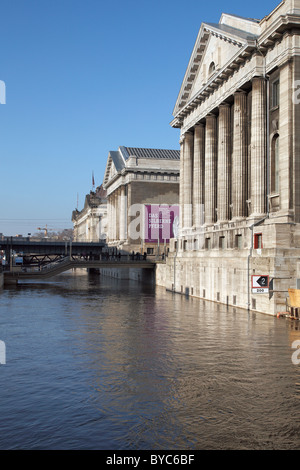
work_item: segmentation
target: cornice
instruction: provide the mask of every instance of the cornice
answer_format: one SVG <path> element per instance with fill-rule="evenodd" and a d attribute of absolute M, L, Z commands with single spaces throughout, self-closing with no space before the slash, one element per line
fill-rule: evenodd
<path fill-rule="evenodd" d="M 298 28 L 300 36 L 300 15 L 287 14 L 279 17 L 274 21 L 270 27 L 265 30 L 257 40 L 248 41 L 243 47 L 240 46 L 241 42 L 237 44 L 241 47 L 234 57 L 222 68 L 216 72 L 200 90 L 194 95 L 178 110 L 170 124 L 173 128 L 181 128 L 185 117 L 192 111 L 201 104 L 219 88 L 242 66 L 256 54 L 259 54 L 265 57 L 269 50 L 273 49 L 276 44 L 282 40 L 284 34 L 297 34 Z M 212 31 L 210 27 L 210 34 L 217 34 L 222 37 L 222 33 Z M 206 31 L 206 25 L 203 25 L 203 30 Z M 249 80 L 249 76 L 245 76 L 245 80 Z M 184 89 L 184 83 L 180 90 Z M 190 70 L 191 63 L 187 69 Z M 258 74 L 255 70 L 253 74 Z M 295 32 L 291 31 L 295 28 Z M 186 78 L 186 82 L 189 80 Z"/>
<path fill-rule="evenodd" d="M 216 89 L 220 88 L 223 84 L 237 69 L 249 59 L 255 50 L 255 44 L 250 45 L 248 44 L 241 49 L 237 53 L 227 64 L 214 74 L 202 88 L 194 95 L 190 99 L 178 112 L 174 117 L 173 121 L 171 122 L 171 126 L 175 128 L 180 128 L 182 125 L 184 117 L 203 102 L 211 95 L 215 92 Z"/>

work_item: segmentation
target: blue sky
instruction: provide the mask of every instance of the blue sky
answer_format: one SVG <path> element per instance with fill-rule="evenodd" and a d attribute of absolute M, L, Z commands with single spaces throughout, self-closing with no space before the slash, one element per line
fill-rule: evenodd
<path fill-rule="evenodd" d="M 92 188 L 92 171 L 97 185 L 102 183 L 108 152 L 122 145 L 134 147 L 179 149 L 179 130 L 171 128 L 172 113 L 193 46 L 202 22 L 218 22 L 223 12 L 261 19 L 275 8 L 279 1 L 263 1 L 242 2 L 238 0 L 206 2 L 194 0 L 187 3 L 177 0 L 128 1 L 78 0 L 0 0 L 1 15 L 0 36 L 1 49 L 0 64 L 0 79 L 6 84 L 6 104 L 0 104 L 0 169 L 1 173 L 0 196 L 0 231 L 6 235 L 34 233 L 37 227 L 46 225 L 54 230 L 71 227 L 71 214 L 78 204 L 79 210 L 83 207 L 85 196 Z"/>

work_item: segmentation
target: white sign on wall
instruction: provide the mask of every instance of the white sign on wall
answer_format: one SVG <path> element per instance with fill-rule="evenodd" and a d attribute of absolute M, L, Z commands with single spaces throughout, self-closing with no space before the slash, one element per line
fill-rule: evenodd
<path fill-rule="evenodd" d="M 252 293 L 269 293 L 269 276 L 267 275 L 252 275 Z"/>

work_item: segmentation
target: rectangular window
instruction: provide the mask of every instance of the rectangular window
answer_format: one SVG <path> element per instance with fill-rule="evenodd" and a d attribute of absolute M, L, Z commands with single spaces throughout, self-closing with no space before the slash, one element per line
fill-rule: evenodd
<path fill-rule="evenodd" d="M 279 106 L 279 80 L 277 80 L 273 82 L 272 87 L 272 106 L 273 108 Z"/>
<path fill-rule="evenodd" d="M 242 249 L 242 235 L 238 234 L 240 235 L 236 235 L 235 240 L 235 245 L 237 249 Z"/>
<path fill-rule="evenodd" d="M 148 246 L 147 250 L 147 254 L 149 255 L 153 255 L 154 249 L 153 248 L 149 248 Z"/>
<path fill-rule="evenodd" d="M 225 238 L 226 237 L 223 236 L 219 237 L 219 249 L 223 250 L 224 248 L 225 250 Z"/>
<path fill-rule="evenodd" d="M 210 249 L 211 247 L 211 240 L 210 238 L 206 238 L 205 241 L 205 247 L 206 249 Z"/>
<path fill-rule="evenodd" d="M 254 249 L 261 249 L 263 247 L 262 242 L 262 234 L 260 233 L 255 233 L 254 236 Z"/>

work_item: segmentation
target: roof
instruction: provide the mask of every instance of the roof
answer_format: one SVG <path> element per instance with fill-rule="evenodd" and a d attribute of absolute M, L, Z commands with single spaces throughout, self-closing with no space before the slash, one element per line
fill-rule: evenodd
<path fill-rule="evenodd" d="M 240 29 L 224 24 L 214 23 L 204 23 L 204 25 L 209 27 L 215 30 L 234 36 L 243 40 L 249 40 L 254 39 L 258 37 L 259 36 L 250 32 L 244 31 Z"/>
<path fill-rule="evenodd" d="M 180 158 L 180 151 L 178 150 L 159 149 L 145 148 L 139 148 L 125 147 L 126 150 L 129 156 L 133 156 L 139 158 L 163 159 L 179 160 Z"/>
<path fill-rule="evenodd" d="M 167 160 L 180 161 L 180 150 L 164 149 L 140 148 L 120 146 L 117 151 L 110 151 L 108 156 L 103 183 L 105 187 L 110 177 L 110 171 L 113 164 L 117 173 L 121 171 L 126 165 L 127 160 L 131 157 L 139 158 L 144 159 L 163 160 Z"/>

